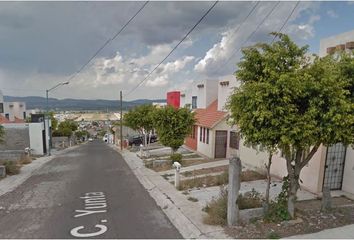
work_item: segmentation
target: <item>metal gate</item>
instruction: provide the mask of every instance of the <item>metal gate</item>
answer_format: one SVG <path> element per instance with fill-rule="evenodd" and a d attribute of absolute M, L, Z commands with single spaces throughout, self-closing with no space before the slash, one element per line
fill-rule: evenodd
<path fill-rule="evenodd" d="M 342 187 L 342 185 L 344 169 L 345 162 L 346 148 L 342 143 L 338 143 L 333 145 L 332 145 L 327 148 L 326 159 L 325 170 L 323 186 L 328 187 L 332 190 L 340 190 Z"/>
<path fill-rule="evenodd" d="M 227 140 L 227 131 L 216 131 L 215 140 L 215 158 L 226 158 Z"/>

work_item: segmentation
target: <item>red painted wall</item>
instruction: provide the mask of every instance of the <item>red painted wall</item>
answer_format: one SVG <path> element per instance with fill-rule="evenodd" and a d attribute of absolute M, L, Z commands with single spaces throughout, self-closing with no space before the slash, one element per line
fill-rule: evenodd
<path fill-rule="evenodd" d="M 179 108 L 180 106 L 180 92 L 178 91 L 171 91 L 173 92 L 168 92 L 167 95 L 167 105 L 172 106 L 176 108 Z"/>

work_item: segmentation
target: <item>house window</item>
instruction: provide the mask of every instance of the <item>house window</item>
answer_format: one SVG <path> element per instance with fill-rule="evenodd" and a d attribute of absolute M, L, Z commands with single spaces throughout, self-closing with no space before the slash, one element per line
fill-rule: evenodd
<path fill-rule="evenodd" d="M 192 96 L 192 109 L 196 109 L 197 107 L 197 96 Z"/>
<path fill-rule="evenodd" d="M 9 114 L 7 112 L 5 115 L 5 119 L 6 117 L 9 121 Z"/>
<path fill-rule="evenodd" d="M 26 117 L 26 112 L 23 112 L 23 118 L 25 121 Z"/>
<path fill-rule="evenodd" d="M 238 132 L 232 131 L 230 133 L 230 142 L 229 144 L 230 148 L 239 149 L 240 134 Z"/>
<path fill-rule="evenodd" d="M 199 130 L 200 128 L 200 137 L 199 141 L 202 142 L 202 129 L 204 128 L 200 127 Z"/>
<path fill-rule="evenodd" d="M 203 128 L 203 143 L 205 143 L 206 132 L 206 128 Z"/>
<path fill-rule="evenodd" d="M 209 129 L 207 129 L 206 132 L 206 144 L 209 144 Z"/>

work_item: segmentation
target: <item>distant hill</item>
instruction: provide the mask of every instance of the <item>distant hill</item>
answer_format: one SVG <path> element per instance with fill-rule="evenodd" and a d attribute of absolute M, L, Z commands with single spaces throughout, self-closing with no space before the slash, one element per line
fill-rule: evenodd
<path fill-rule="evenodd" d="M 64 99 L 60 100 L 55 98 L 49 98 L 49 106 L 50 110 L 104 110 L 115 111 L 119 110 L 120 106 L 120 102 L 117 100 L 105 100 L 99 99 L 95 100 L 75 99 Z M 16 102 L 14 101 L 26 102 L 27 109 L 35 109 L 37 108 L 42 109 L 46 109 L 46 98 L 42 97 L 32 96 L 24 97 L 4 96 L 4 101 L 7 102 Z M 133 107 L 144 104 L 150 104 L 153 102 L 160 102 L 158 103 L 166 102 L 166 100 L 162 99 L 151 100 L 147 99 L 137 99 L 139 100 L 127 101 L 123 101 L 123 109 L 127 110 Z"/>

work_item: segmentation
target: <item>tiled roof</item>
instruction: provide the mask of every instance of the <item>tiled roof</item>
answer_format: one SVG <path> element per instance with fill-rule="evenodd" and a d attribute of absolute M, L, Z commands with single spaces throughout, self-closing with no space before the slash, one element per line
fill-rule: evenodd
<path fill-rule="evenodd" d="M 13 123 L 25 123 L 25 120 L 20 119 L 16 117 L 15 116 L 15 121 L 14 119 Z"/>
<path fill-rule="evenodd" d="M 7 118 L 0 114 L 0 124 L 6 123 L 10 123 L 10 122 Z"/>
<path fill-rule="evenodd" d="M 218 123 L 226 117 L 228 113 L 223 111 L 217 111 L 218 101 L 216 100 L 210 104 L 206 109 L 196 109 L 195 111 L 195 115 L 197 122 L 196 124 L 203 127 L 212 128 Z"/>
<path fill-rule="evenodd" d="M 0 115 L 0 124 L 9 123 L 25 123 L 25 121 L 16 117 L 15 116 L 15 120 L 13 121 L 11 121 L 2 115 Z"/>

